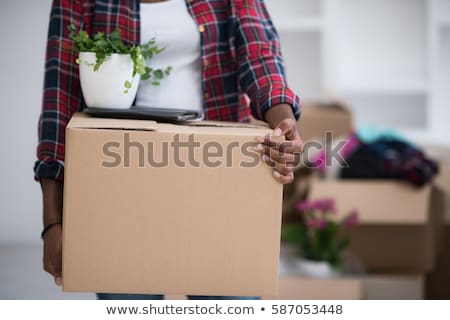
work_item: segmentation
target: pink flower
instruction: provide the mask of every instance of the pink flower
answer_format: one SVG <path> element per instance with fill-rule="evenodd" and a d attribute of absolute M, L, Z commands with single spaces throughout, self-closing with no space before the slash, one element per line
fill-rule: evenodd
<path fill-rule="evenodd" d="M 358 223 L 358 213 L 354 208 L 344 220 L 343 222 L 346 227 L 351 227 Z"/>
<path fill-rule="evenodd" d="M 307 212 L 315 210 L 317 210 L 323 213 L 330 212 L 336 212 L 335 200 L 331 198 L 323 198 L 325 199 L 320 199 L 313 201 L 303 201 L 298 204 L 296 208 L 298 211 L 303 212 Z"/>
<path fill-rule="evenodd" d="M 328 223 L 326 220 L 322 219 L 310 219 L 312 220 L 307 220 L 306 223 L 307 227 L 315 229 L 322 229 L 326 227 Z"/>
<path fill-rule="evenodd" d="M 303 201 L 299 203 L 298 203 L 296 207 L 297 210 L 301 212 L 307 212 L 315 209 L 314 207 L 314 203 L 309 201 Z"/>
<path fill-rule="evenodd" d="M 323 198 L 325 199 L 320 199 L 315 201 L 314 204 L 314 208 L 318 210 L 323 213 L 330 212 L 336 212 L 336 208 L 335 201 L 333 198 Z"/>

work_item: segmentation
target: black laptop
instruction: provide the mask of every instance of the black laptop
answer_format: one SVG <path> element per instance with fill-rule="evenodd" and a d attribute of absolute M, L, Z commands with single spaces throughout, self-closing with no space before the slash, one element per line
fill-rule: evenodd
<path fill-rule="evenodd" d="M 127 109 L 98 108 L 94 107 L 87 107 L 84 109 L 84 113 L 96 117 L 110 118 L 129 119 L 154 120 L 154 121 L 176 123 L 192 120 L 197 120 L 203 118 L 203 113 L 184 109 L 171 109 L 151 107 L 145 107 L 133 106 Z"/>

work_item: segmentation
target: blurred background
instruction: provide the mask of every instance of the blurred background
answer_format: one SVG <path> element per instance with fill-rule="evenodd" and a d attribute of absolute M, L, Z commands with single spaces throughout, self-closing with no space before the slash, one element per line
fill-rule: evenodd
<path fill-rule="evenodd" d="M 363 128 L 375 128 L 379 131 L 392 131 L 418 146 L 438 162 L 447 165 L 450 158 L 450 82 L 450 0 L 266 0 L 267 7 L 279 32 L 290 84 L 312 111 L 305 112 L 304 123 L 309 115 L 325 128 L 343 134 Z M 37 122 L 41 104 L 46 37 L 51 0 L 28 1 L 15 0 L 0 2 L 0 33 L 3 40 L 0 60 L 3 64 L 0 76 L 0 97 L 3 111 L 0 140 L 2 145 L 0 195 L 0 299 L 93 298 L 90 294 L 62 294 L 42 269 L 41 256 L 41 197 L 39 185 L 33 181 L 33 167 L 37 137 Z M 427 263 L 418 263 L 419 257 L 410 257 L 411 265 L 384 265 L 363 259 L 365 281 L 330 282 L 331 291 L 354 290 L 355 294 L 349 298 L 406 298 L 450 297 L 448 289 L 432 288 L 433 283 L 449 283 L 441 274 L 450 264 L 445 257 L 449 254 L 445 234 L 439 234 L 439 240 L 430 247 L 419 243 L 411 251 L 434 252 Z M 286 205 L 285 215 L 291 214 L 289 206 L 307 197 L 298 181 L 285 197 L 292 202 Z M 448 203 L 445 180 L 448 176 L 443 178 L 439 214 L 444 221 Z M 361 212 L 360 222 L 373 226 L 386 226 L 389 222 L 368 218 Z M 413 222 L 415 230 L 428 229 L 428 210 L 422 219 Z M 318 191 L 319 195 L 336 198 L 338 206 L 341 195 L 338 187 L 330 191 Z M 287 281 L 292 298 L 303 298 L 297 295 L 296 279 Z M 302 289 L 317 285 L 309 280 L 298 284 Z M 396 226 L 412 226 L 396 219 Z M 425 197 L 423 202 L 427 209 L 432 201 Z M 316 106 L 330 104 L 336 107 L 321 109 Z M 409 196 L 413 199 L 418 198 L 414 190 Z M 435 231 L 430 231 L 426 238 L 434 237 Z M 379 229 L 377 235 L 383 235 L 384 229 Z"/>

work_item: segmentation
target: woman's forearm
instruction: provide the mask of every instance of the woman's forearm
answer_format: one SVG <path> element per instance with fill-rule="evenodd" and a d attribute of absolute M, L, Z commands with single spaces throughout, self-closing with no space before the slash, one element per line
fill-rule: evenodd
<path fill-rule="evenodd" d="M 295 117 L 291 106 L 287 104 L 281 104 L 279 105 L 273 106 L 269 109 L 267 111 L 264 116 L 266 121 L 267 122 L 268 122 L 271 128 L 275 128 L 282 120 L 289 119 L 294 119 L 295 121 Z"/>
<path fill-rule="evenodd" d="M 62 222 L 63 191 L 63 183 L 59 181 L 50 179 L 41 179 L 41 186 L 43 194 L 43 222 L 44 226 L 54 223 L 58 222 Z"/>

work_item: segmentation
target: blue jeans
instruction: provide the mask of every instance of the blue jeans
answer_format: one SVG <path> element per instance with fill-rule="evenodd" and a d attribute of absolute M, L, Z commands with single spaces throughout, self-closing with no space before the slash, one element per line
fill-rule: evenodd
<path fill-rule="evenodd" d="M 140 294 L 124 294 L 102 293 L 97 293 L 97 298 L 100 300 L 164 300 L 164 295 Z M 188 300 L 260 300 L 260 297 L 252 296 L 196 296 L 188 295 Z"/>

